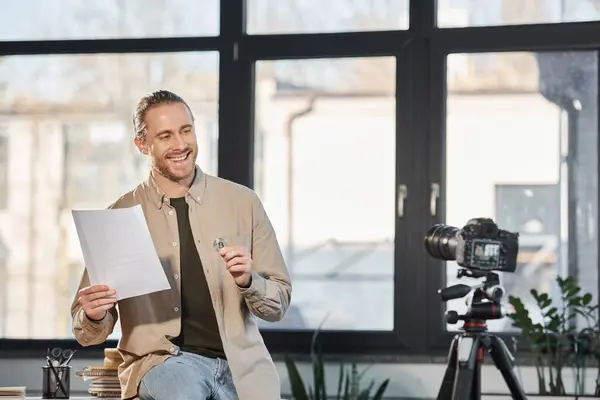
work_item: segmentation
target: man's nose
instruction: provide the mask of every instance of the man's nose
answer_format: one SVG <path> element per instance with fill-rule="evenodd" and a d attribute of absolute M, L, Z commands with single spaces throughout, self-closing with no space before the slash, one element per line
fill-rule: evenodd
<path fill-rule="evenodd" d="M 183 139 L 182 135 L 178 133 L 177 133 L 172 136 L 172 146 L 177 149 L 182 149 L 186 147 L 186 143 Z"/>

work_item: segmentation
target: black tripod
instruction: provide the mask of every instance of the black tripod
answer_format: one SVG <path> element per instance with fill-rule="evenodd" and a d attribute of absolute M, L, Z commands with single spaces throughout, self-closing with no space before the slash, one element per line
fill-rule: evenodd
<path fill-rule="evenodd" d="M 492 334 L 487 332 L 486 320 L 503 318 L 504 314 L 500 301 L 505 292 L 499 285 L 499 277 L 496 273 L 461 269 L 457 277 L 467 276 L 475 278 L 486 278 L 480 286 L 474 287 L 462 284 L 455 285 L 439 291 L 443 301 L 464 297 L 475 289 L 466 313 L 461 315 L 454 311 L 447 311 L 446 318 L 448 323 L 455 324 L 460 320 L 464 321 L 461 333 L 456 335 L 450 345 L 447 368 L 436 400 L 481 400 L 481 368 L 484 358 L 485 351 L 489 352 L 496 367 L 501 373 L 514 400 L 526 400 L 527 398 L 513 371 L 514 360 L 505 343 L 499 338 Z"/>

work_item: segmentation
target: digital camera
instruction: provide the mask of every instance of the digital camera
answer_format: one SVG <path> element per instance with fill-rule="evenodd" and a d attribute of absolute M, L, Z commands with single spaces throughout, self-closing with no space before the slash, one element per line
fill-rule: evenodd
<path fill-rule="evenodd" d="M 427 233 L 425 239 L 425 248 L 432 257 L 442 260 L 455 260 L 459 266 L 469 269 L 507 272 L 511 273 L 515 271 L 517 264 L 517 259 L 519 248 L 519 234 L 500 229 L 492 219 L 486 218 L 473 218 L 461 229 L 452 226 L 441 224 L 434 225 Z"/>

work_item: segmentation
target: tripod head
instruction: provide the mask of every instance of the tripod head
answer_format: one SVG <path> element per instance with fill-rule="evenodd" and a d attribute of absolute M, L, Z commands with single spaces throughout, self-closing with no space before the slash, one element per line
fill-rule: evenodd
<path fill-rule="evenodd" d="M 506 313 L 505 307 L 502 306 L 501 301 L 506 291 L 500 285 L 500 280 L 498 274 L 490 271 L 473 270 L 461 268 L 457 274 L 457 278 L 468 277 L 482 279 L 481 283 L 471 286 L 464 284 L 456 284 L 443 289 L 437 290 L 441 297 L 442 301 L 446 302 L 450 300 L 462 298 L 471 295 L 466 299 L 467 309 L 466 314 L 459 314 L 455 311 L 450 310 L 446 312 L 445 319 L 448 324 L 455 324 L 460 320 L 464 321 L 463 328 L 466 331 L 475 332 L 487 330 L 486 320 L 503 318 Z"/>

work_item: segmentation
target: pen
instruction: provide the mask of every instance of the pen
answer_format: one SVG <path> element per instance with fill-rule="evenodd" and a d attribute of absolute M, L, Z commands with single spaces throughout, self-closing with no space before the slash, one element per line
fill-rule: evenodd
<path fill-rule="evenodd" d="M 49 356 L 46 357 L 48 365 L 52 372 L 56 380 L 59 387 L 66 396 L 67 392 L 63 384 L 61 377 L 56 370 Z"/>
<path fill-rule="evenodd" d="M 66 360 L 62 363 L 62 366 L 67 366 L 70 362 L 74 355 L 76 351 L 77 350 L 73 350 Z"/>

